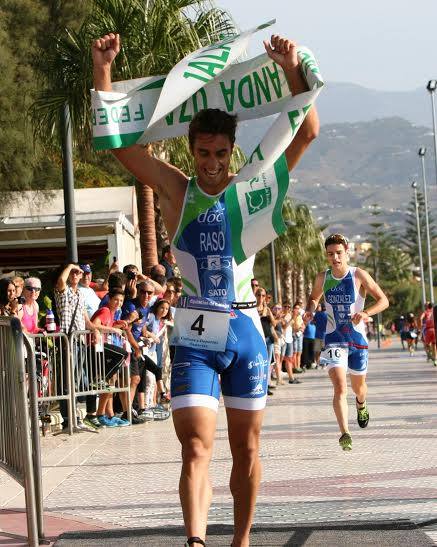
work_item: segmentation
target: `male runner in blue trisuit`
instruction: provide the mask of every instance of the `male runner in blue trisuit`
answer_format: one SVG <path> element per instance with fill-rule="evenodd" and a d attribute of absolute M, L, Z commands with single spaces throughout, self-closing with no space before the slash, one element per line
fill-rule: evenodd
<path fill-rule="evenodd" d="M 309 298 L 304 319 L 307 322 L 311 320 L 321 297 L 324 296 L 327 315 L 327 322 L 321 361 L 327 368 L 334 389 L 333 406 L 341 434 L 339 442 L 342 449 L 348 451 L 352 449 L 352 439 L 349 433 L 347 395 L 347 371 L 350 375 L 351 387 L 356 396 L 357 422 L 362 429 L 368 426 L 369 414 L 366 401 L 367 393 L 366 379 L 368 362 L 368 344 L 364 320 L 381 312 L 388 307 L 389 301 L 379 286 L 364 269 L 349 266 L 348 240 L 341 234 L 332 234 L 325 241 L 326 255 L 330 268 L 318 274 Z M 366 294 L 370 294 L 375 301 L 364 309 Z"/>
<path fill-rule="evenodd" d="M 233 547 L 249 546 L 249 536 L 260 478 L 259 439 L 266 398 L 268 364 L 266 350 L 251 288 L 253 257 L 239 266 L 235 263 L 225 199 L 226 190 L 234 175 L 228 171 L 235 138 L 236 118 L 219 110 L 203 110 L 190 123 L 190 150 L 194 157 L 196 177 L 189 178 L 177 168 L 151 156 L 139 145 L 113 150 L 114 154 L 137 179 L 152 188 L 159 196 L 162 214 L 183 279 L 185 293 L 193 297 L 206 297 L 220 306 L 229 304 L 233 307 L 228 316 L 226 351 L 201 350 L 182 345 L 178 345 L 172 370 L 172 404 L 174 425 L 182 447 L 182 468 L 179 489 L 186 531 L 189 545 L 204 545 L 208 513 L 212 492 L 208 474 L 215 432 L 220 383 L 226 407 L 229 441 L 233 459 L 230 487 L 234 500 L 234 530 Z M 264 42 L 267 53 L 283 70 L 294 95 L 308 90 L 300 69 L 295 42 L 274 35 L 269 42 Z M 111 91 L 111 65 L 120 49 L 120 35 L 110 33 L 95 41 L 92 48 L 95 90 Z M 280 160 L 285 169 L 292 170 L 313 138 L 317 136 L 319 125 L 316 110 L 312 107 L 292 143 Z M 201 336 L 209 321 L 218 325 L 225 314 L 208 310 L 196 319 L 190 327 Z M 184 316 L 181 309 L 176 311 L 176 328 Z M 217 328 L 217 338 L 223 333 Z"/>

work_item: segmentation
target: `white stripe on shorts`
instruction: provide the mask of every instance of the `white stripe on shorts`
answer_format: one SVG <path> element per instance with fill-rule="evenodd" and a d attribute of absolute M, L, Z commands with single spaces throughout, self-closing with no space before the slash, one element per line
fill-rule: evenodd
<path fill-rule="evenodd" d="M 173 396 L 171 399 L 171 407 L 173 411 L 181 408 L 192 407 L 204 407 L 209 408 L 216 412 L 218 411 L 219 402 L 216 398 L 208 395 L 196 394 L 184 394 L 186 395 Z"/>
<path fill-rule="evenodd" d="M 233 408 L 245 410 L 263 410 L 266 405 L 267 396 L 260 397 L 254 398 L 247 398 L 227 396 L 223 396 L 225 407 L 229 408 Z"/>

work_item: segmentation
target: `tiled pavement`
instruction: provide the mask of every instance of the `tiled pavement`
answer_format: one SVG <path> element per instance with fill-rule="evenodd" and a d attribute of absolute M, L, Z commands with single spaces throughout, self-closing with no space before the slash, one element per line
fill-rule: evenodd
<path fill-rule="evenodd" d="M 263 478 L 254 522 L 265 524 L 361 521 L 410 519 L 424 526 L 424 530 L 437 545 L 437 369 L 426 362 L 422 350 L 410 358 L 395 341 L 390 347 L 372 351 L 369 376 L 369 404 L 371 420 L 367 430 L 360 430 L 355 421 L 352 394 L 349 398 L 353 452 L 345 453 L 339 449 L 337 428 L 331 405 L 332 391 L 325 371 L 313 370 L 303 374 L 302 385 L 282 385 L 268 401 L 262 439 Z M 170 421 L 104 431 L 97 434 L 81 433 L 70 438 L 64 435 L 43 439 L 44 494 L 46 515 L 81 521 L 88 527 L 152 527 L 182 524 L 177 489 L 180 464 L 179 446 Z M 226 432 L 225 414 L 221 407 L 211 473 L 214 495 L 209 523 L 232 523 L 232 502 L 227 485 L 231 463 Z M 0 472 L 0 506 L 4 509 L 24 506 L 23 495 L 11 479 Z M 69 530 L 67 520 L 61 530 Z M 4 518 L 0 526 L 5 529 Z"/>

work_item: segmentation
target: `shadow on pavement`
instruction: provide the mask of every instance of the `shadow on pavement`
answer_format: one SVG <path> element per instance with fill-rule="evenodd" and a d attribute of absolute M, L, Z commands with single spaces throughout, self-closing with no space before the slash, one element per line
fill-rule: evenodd
<path fill-rule="evenodd" d="M 251 546 L 269 546 L 273 547 L 304 546 L 308 547 L 321 546 L 350 547 L 351 545 L 387 547 L 410 546 L 418 547 L 434 545 L 430 538 L 414 523 L 408 520 L 398 520 L 396 521 L 371 521 L 352 523 L 329 523 L 294 525 L 255 525 L 252 530 L 251 537 Z M 161 547 L 165 546 L 182 547 L 185 540 L 183 527 L 164 527 L 162 528 L 142 528 L 78 532 L 66 533 L 58 538 L 55 547 L 77 546 L 140 546 Z M 232 526 L 216 524 L 208 526 L 207 547 L 230 547 L 232 538 Z"/>

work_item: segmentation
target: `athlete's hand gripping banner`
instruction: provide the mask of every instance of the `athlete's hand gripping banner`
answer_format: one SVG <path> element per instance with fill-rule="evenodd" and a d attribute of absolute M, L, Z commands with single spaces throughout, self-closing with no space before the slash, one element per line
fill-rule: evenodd
<path fill-rule="evenodd" d="M 298 47 L 298 56 L 309 91 L 292 96 L 282 68 L 265 54 L 241 63 L 235 63 L 245 50 L 252 34 L 276 22 L 271 21 L 263 25 L 194 52 L 183 59 L 165 76 L 156 76 L 113 83 L 113 92 L 92 91 L 93 127 L 93 144 L 97 150 L 117 148 L 180 136 L 188 133 L 188 126 L 195 113 L 204 108 L 219 108 L 231 114 L 237 114 L 239 121 L 259 118 L 275 114 L 279 115 L 233 181 L 234 185 L 227 189 L 226 199 L 232 210 L 232 235 L 236 262 L 240 263 L 261 249 L 285 230 L 281 212 L 289 185 L 288 170 L 283 153 L 295 136 L 307 113 L 324 85 L 314 55 L 305 47 Z"/>

